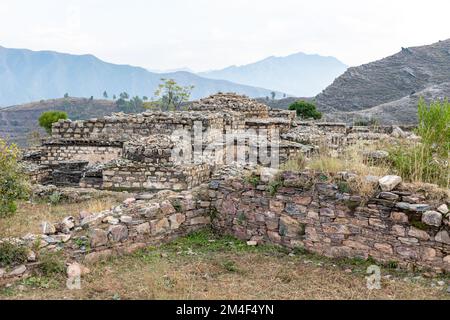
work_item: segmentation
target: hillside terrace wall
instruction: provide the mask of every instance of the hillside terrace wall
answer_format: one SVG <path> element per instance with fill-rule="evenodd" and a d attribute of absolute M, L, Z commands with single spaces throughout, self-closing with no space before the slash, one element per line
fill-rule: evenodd
<path fill-rule="evenodd" d="M 398 189 L 391 192 L 377 192 L 373 197 L 365 198 L 357 195 L 343 194 L 336 184 L 323 181 L 323 176 L 310 173 L 284 173 L 279 180 L 266 181 L 255 173 L 254 179 L 249 180 L 240 176 L 210 182 L 211 191 L 215 193 L 213 203 L 215 215 L 213 226 L 222 233 L 230 234 L 244 240 L 277 244 L 290 248 L 299 247 L 318 254 L 334 258 L 358 258 L 367 259 L 369 256 L 380 262 L 386 263 L 394 261 L 403 266 L 418 266 L 440 270 L 450 271 L 450 244 L 448 215 L 435 225 L 427 225 L 422 222 L 424 212 L 435 211 L 437 207 L 448 201 L 448 198 L 437 201 L 426 199 L 423 195 L 403 189 Z"/>

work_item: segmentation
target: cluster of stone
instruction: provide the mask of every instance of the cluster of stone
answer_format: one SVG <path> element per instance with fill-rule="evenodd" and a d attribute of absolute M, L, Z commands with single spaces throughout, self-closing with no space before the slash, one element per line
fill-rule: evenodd
<path fill-rule="evenodd" d="M 249 99 L 248 97 L 236 94 L 230 93 L 219 93 L 203 99 L 202 99 L 188 107 L 188 110 L 195 111 L 236 111 L 245 115 L 246 118 L 269 118 L 269 108 L 268 106 L 253 99 Z"/>
<path fill-rule="evenodd" d="M 327 123 L 305 122 L 295 122 L 293 127 L 286 132 L 282 132 L 282 139 L 289 140 L 308 145 L 317 146 L 326 146 L 332 150 L 342 151 L 346 148 L 359 142 L 370 144 L 376 141 L 384 140 L 387 141 L 397 139 L 401 131 L 401 137 L 415 140 L 420 139 L 410 131 L 405 131 L 396 126 L 383 126 L 375 127 L 349 126 L 343 123 Z M 413 130 L 409 126 L 404 129 Z"/>
<path fill-rule="evenodd" d="M 134 198 L 127 199 L 120 205 L 99 213 L 81 212 L 78 217 L 68 216 L 58 223 L 42 222 L 42 234 L 28 234 L 22 238 L 6 239 L 1 240 L 17 245 L 26 247 L 28 251 L 28 261 L 21 265 L 10 266 L 8 270 L 0 268 L 0 278 L 7 278 L 28 275 L 36 265 L 36 257 L 39 253 L 63 251 L 68 263 L 76 262 L 86 264 L 95 262 L 115 254 L 130 253 L 151 244 L 160 244 L 210 225 L 210 203 L 208 198 L 187 191 L 180 193 L 163 191 L 159 194 L 142 194 Z"/>
<path fill-rule="evenodd" d="M 214 227 L 223 232 L 230 233 L 243 240 L 261 243 L 274 243 L 291 248 L 300 247 L 312 252 L 334 258 L 345 257 L 351 258 L 356 257 L 367 259 L 369 256 L 380 262 L 396 262 L 401 266 L 420 266 L 441 271 L 450 271 L 450 227 L 448 210 L 449 196 L 438 201 L 427 198 L 422 194 L 405 187 L 400 177 L 389 176 L 379 179 L 376 187 L 380 189 L 373 197 L 367 198 L 358 195 L 342 193 L 337 183 L 326 182 L 323 175 L 310 172 L 296 173 L 286 172 L 275 178 L 271 169 L 264 169 L 260 172 L 255 172 L 247 178 L 236 176 L 212 181 L 209 186 L 217 198 L 214 204 L 219 215 L 213 222 Z M 355 175 L 343 174 L 338 179 L 351 179 Z"/>

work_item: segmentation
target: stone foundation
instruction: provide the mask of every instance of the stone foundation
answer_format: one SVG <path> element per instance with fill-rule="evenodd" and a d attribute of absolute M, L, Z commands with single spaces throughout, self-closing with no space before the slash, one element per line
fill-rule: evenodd
<path fill-rule="evenodd" d="M 210 183 L 211 190 L 215 195 L 216 199 L 213 205 L 217 216 L 212 225 L 221 232 L 235 236 L 243 240 L 251 240 L 260 243 L 273 243 L 292 248 L 299 247 L 318 254 L 334 258 L 373 258 L 377 261 L 385 263 L 394 261 L 404 266 L 411 265 L 441 270 L 450 271 L 450 257 L 449 218 L 435 209 L 449 201 L 448 197 L 438 200 L 427 199 L 424 195 L 404 188 L 398 188 L 390 192 L 377 191 L 371 198 L 341 193 L 337 184 L 324 182 L 323 174 L 301 173 L 286 173 L 274 180 L 269 181 L 255 172 L 251 181 L 256 181 L 255 185 L 248 182 L 241 176 L 222 180 L 215 180 Z M 425 223 L 424 215 L 434 215 L 441 218 L 433 225 Z"/>

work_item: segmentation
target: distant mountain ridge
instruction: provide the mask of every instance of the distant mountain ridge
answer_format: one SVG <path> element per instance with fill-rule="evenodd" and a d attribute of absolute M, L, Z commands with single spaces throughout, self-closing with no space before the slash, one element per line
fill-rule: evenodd
<path fill-rule="evenodd" d="M 278 57 L 272 56 L 257 62 L 241 66 L 231 66 L 225 69 L 198 73 L 201 76 L 213 79 L 223 79 L 242 84 L 267 88 L 272 88 L 279 91 L 286 92 L 294 96 L 304 96 L 311 97 L 318 94 L 330 84 L 347 69 L 347 66 L 334 57 L 327 57 L 313 54 L 298 53 L 283 57 Z"/>
<path fill-rule="evenodd" d="M 428 45 L 408 48 L 404 48 L 398 53 L 383 59 L 357 67 L 350 68 L 315 98 L 318 108 L 327 114 L 329 119 L 346 119 L 350 121 L 356 117 L 377 117 L 380 121 L 395 122 L 417 122 L 417 100 L 422 96 L 428 101 L 449 97 L 450 91 L 450 39 Z"/>
<path fill-rule="evenodd" d="M 191 98 L 198 99 L 219 92 L 234 92 L 247 95 L 251 97 L 268 97 L 273 90 L 237 84 L 224 80 L 216 80 L 203 78 L 195 74 L 183 71 L 171 73 L 152 73 L 143 68 L 126 65 L 119 65 L 105 62 L 92 55 L 74 55 L 49 51 L 33 51 L 25 49 L 8 49 L 0 46 L 0 107 L 47 99 L 60 98 L 67 92 L 72 96 L 103 98 L 102 95 L 105 90 L 111 97 L 125 91 L 132 96 L 152 96 L 162 78 L 172 78 L 182 85 L 195 85 Z M 276 92 L 281 96 L 281 92 Z"/>

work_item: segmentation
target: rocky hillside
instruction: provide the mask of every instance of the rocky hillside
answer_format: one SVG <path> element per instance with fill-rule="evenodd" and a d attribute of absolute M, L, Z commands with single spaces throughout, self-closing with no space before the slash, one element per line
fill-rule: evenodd
<path fill-rule="evenodd" d="M 439 97 L 448 96 L 448 86 L 444 84 L 450 82 L 450 39 L 430 45 L 418 47 L 404 48 L 397 54 L 362 66 L 350 68 L 331 85 L 315 98 L 320 110 L 327 113 L 338 112 L 355 112 L 370 109 L 368 112 L 380 115 L 384 117 L 386 112 L 390 114 L 385 116 L 389 119 L 409 120 L 414 118 L 417 97 L 423 94 L 429 97 Z M 409 115 L 404 115 L 405 111 Z"/>
<path fill-rule="evenodd" d="M 125 91 L 132 96 L 152 96 L 160 82 L 162 78 L 172 78 L 182 85 L 195 85 L 191 98 L 198 99 L 219 92 L 235 92 L 253 97 L 263 97 L 270 96 L 271 90 L 233 83 L 225 80 L 206 79 L 188 72 L 179 72 L 159 74 L 150 72 L 142 68 L 125 65 L 118 65 L 105 62 L 92 55 L 73 55 L 49 51 L 35 51 L 20 49 L 7 49 L 0 46 L 0 107 L 29 102 L 62 97 L 68 92 L 70 96 L 102 98 L 105 90 L 111 97 Z"/>
<path fill-rule="evenodd" d="M 38 119 L 42 112 L 53 110 L 59 110 L 67 112 L 70 119 L 75 120 L 88 119 L 94 117 L 99 117 L 111 114 L 111 113 L 120 111 L 115 102 L 108 100 L 92 100 L 81 98 L 69 98 L 65 99 L 55 99 L 21 105 L 0 109 L 0 138 L 7 139 L 18 144 L 23 146 L 27 144 L 27 136 L 34 131 L 40 132 L 43 136 L 46 133 L 38 127 Z"/>
<path fill-rule="evenodd" d="M 332 121 L 337 121 L 350 123 L 363 120 L 375 120 L 382 124 L 412 124 L 417 123 L 417 108 L 419 100 L 422 97 L 428 102 L 444 99 L 450 97 L 450 81 L 439 85 L 434 85 L 416 93 L 397 100 L 359 111 L 351 112 L 334 112 L 325 115 L 325 119 Z"/>

